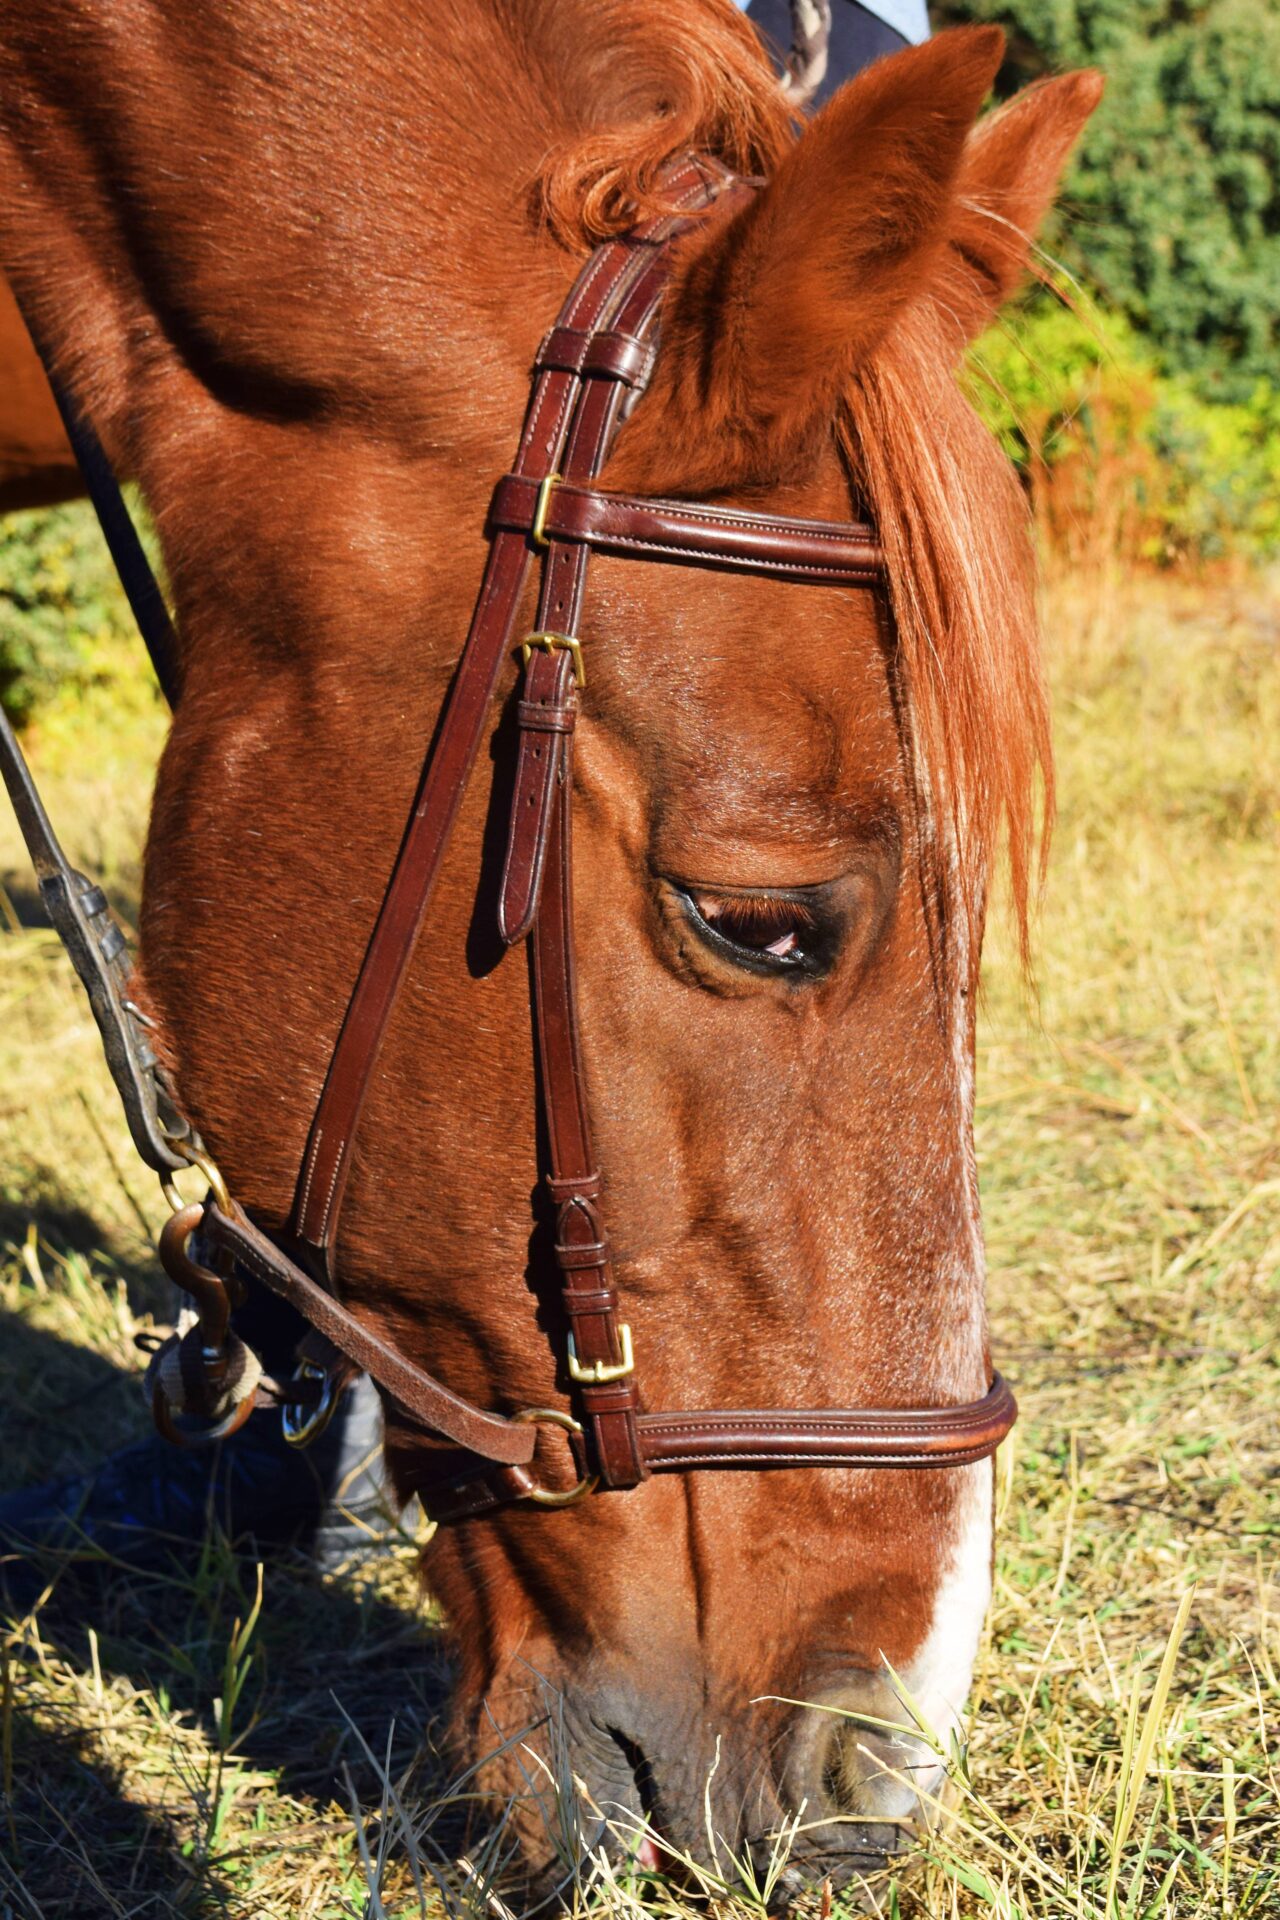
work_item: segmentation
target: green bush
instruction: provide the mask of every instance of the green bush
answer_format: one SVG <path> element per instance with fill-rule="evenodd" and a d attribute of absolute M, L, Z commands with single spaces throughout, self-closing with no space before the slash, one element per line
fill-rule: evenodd
<path fill-rule="evenodd" d="M 1001 98 L 1043 73 L 1094 63 L 1106 73 L 1107 91 L 1084 136 L 1064 188 L 1064 215 L 1049 245 L 1149 339 L 1163 371 L 1195 375 L 1198 392 L 1252 410 L 1258 382 L 1274 379 L 1280 359 L 1280 0 L 942 0 L 931 9 L 935 25 L 971 20 L 998 21 L 1009 32 L 1009 54 L 996 86 Z"/>
<path fill-rule="evenodd" d="M 99 676 L 94 659 L 102 644 L 133 633 L 133 622 L 91 509 L 86 502 L 63 507 L 18 513 L 0 518 L 0 701 L 15 725 L 24 725 L 56 689 L 84 688 Z"/>
<path fill-rule="evenodd" d="M 1079 301 L 1071 309 L 1041 293 L 988 332 L 974 349 L 972 391 L 980 410 L 1024 475 L 1050 536 L 1061 535 L 1065 517 L 1094 518 L 1128 557 L 1214 559 L 1230 551 L 1264 559 L 1280 552 L 1280 388 L 1266 379 L 1256 380 L 1246 398 L 1231 404 L 1206 401 L 1194 376 L 1166 374 L 1154 349 L 1128 321 Z"/>

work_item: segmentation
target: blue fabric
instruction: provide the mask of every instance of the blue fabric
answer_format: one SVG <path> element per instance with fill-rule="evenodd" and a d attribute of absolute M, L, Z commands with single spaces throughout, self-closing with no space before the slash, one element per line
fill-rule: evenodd
<path fill-rule="evenodd" d="M 859 0 L 865 11 L 873 15 L 895 31 L 908 43 L 917 44 L 928 38 L 930 33 L 926 0 Z M 740 10 L 749 11 L 753 0 L 734 0 Z"/>
<path fill-rule="evenodd" d="M 923 38 L 928 38 L 928 24 L 923 0 L 886 0 L 886 4 L 864 5 L 857 0 L 833 0 L 827 71 L 810 104 L 811 109 L 822 105 L 850 78 L 874 60 L 900 51 L 911 42 L 896 28 L 880 16 L 889 9 L 917 14 L 917 25 L 923 25 Z M 739 0 L 780 69 L 791 43 L 792 21 L 791 0 Z"/>

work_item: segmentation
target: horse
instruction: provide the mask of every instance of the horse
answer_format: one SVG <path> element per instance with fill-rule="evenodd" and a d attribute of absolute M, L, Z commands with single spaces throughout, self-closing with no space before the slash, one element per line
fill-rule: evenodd
<path fill-rule="evenodd" d="M 644 495 L 877 525 L 888 591 L 597 557 L 585 621 L 574 893 L 585 1071 L 619 1276 L 650 1405 L 934 1408 L 973 1401 L 991 1380 L 973 1127 L 975 997 L 988 892 L 1003 847 L 1023 942 L 1053 796 L 1026 501 L 955 379 L 962 352 L 1010 295 L 1101 82 L 1088 72 L 1047 80 L 979 119 L 1003 52 L 998 28 L 963 28 L 875 64 L 798 130 L 750 28 L 727 0 L 473 0 L 427 15 L 392 1 L 10 0 L 0 34 L 0 263 L 118 469 L 136 478 L 158 530 L 181 638 L 183 688 L 157 778 L 145 859 L 139 991 L 169 1075 L 232 1187 L 267 1231 L 286 1233 L 309 1128 L 471 610 L 493 483 L 509 463 L 536 348 L 590 246 L 662 213 L 670 163 L 692 151 L 757 184 L 709 207 L 677 244 L 652 380 L 620 431 L 600 484 Z M 640 1857 L 764 1863 L 789 1822 L 794 1882 L 869 1873 L 941 1789 L 945 1745 L 959 1725 L 992 1586 L 993 1467 L 676 1474 L 553 1512 L 518 1504 L 439 1528 L 423 1559 L 456 1647 L 455 1745 L 512 1815 L 530 1886 L 551 1857 L 528 1755 L 574 1776 L 610 1831 L 645 1822 Z M 513 778 L 513 667 L 371 1082 L 332 1263 L 342 1300 L 364 1325 L 484 1408 L 564 1406 L 563 1337 L 545 1227 L 525 964 L 493 931 L 499 833 Z M 385 1451 L 404 1498 L 430 1465 L 431 1441 L 389 1407 Z M 908 1697 L 940 1747 L 894 1734 Z"/>
<path fill-rule="evenodd" d="M 49 387 L 8 285 L 0 277 L 0 366 L 4 372 L 4 386 L 0 401 L 0 512 L 58 504 L 75 497 L 84 486 Z"/>

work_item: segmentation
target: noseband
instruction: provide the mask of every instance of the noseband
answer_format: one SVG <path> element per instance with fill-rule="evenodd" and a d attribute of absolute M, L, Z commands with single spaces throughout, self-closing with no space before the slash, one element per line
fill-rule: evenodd
<path fill-rule="evenodd" d="M 291 1230 L 276 1243 L 235 1204 L 149 1051 L 142 1017 L 129 998 L 127 960 L 102 896 L 66 865 L 7 725 L 0 727 L 0 759 L 49 907 L 87 987 L 139 1151 L 169 1185 L 176 1211 L 160 1241 L 166 1268 L 196 1299 L 197 1325 L 156 1357 L 149 1374 L 161 1427 L 175 1433 L 174 1412 L 199 1413 L 226 1433 L 265 1395 L 284 1404 L 290 1436 L 303 1441 L 319 1430 L 341 1383 L 368 1370 L 400 1417 L 444 1444 L 427 1449 L 419 1497 L 433 1519 L 476 1517 L 512 1500 L 564 1506 L 597 1489 L 630 1489 L 652 1474 L 698 1469 L 961 1466 L 992 1454 L 1017 1417 L 1012 1391 L 998 1374 L 983 1399 L 957 1406 L 902 1410 L 762 1409 L 656 1412 L 643 1409 L 632 1342 L 614 1284 L 582 1062 L 574 963 L 571 850 L 573 735 L 587 665 L 579 632 L 592 551 L 849 587 L 883 582 L 884 560 L 873 529 L 607 493 L 595 485 L 618 427 L 653 371 L 655 322 L 677 240 L 711 204 L 746 200 L 753 189 L 707 161 L 689 158 L 667 180 L 673 211 L 594 251 L 536 356 L 530 402 L 512 471 L 496 487 L 488 519 L 489 551 L 476 606 L 387 891 L 337 1041 L 301 1169 Z M 333 1253 L 357 1129 L 377 1059 L 483 738 L 529 571 L 541 563 L 537 627 L 524 641 L 517 760 L 497 914 L 504 942 L 531 941 L 537 1064 L 573 1407 L 529 1408 L 506 1417 L 468 1403 L 364 1327 L 336 1298 Z M 313 1329 L 295 1382 L 266 1382 L 227 1324 L 242 1270 L 291 1302 Z M 114 518 L 119 495 L 84 420 L 58 395 L 99 516 Z M 533 1470 L 538 1428 L 557 1427 L 570 1434 L 579 1479 L 563 1491 L 542 1485 Z M 209 1198 L 187 1206 L 172 1187 L 172 1172 L 193 1160 L 210 1178 Z M 155 620 L 121 567 L 145 636 Z"/>

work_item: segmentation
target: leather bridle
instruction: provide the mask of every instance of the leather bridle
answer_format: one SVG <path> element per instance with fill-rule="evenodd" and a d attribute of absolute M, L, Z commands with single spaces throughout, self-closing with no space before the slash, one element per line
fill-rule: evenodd
<path fill-rule="evenodd" d="M 754 189 L 705 159 L 687 158 L 666 181 L 673 211 L 595 249 L 538 351 L 529 406 L 512 471 L 497 484 L 489 514 L 489 553 L 473 617 L 386 894 L 340 1031 L 306 1149 L 290 1233 L 270 1238 L 235 1204 L 150 1053 L 111 917 L 65 863 L 7 726 L 0 733 L 0 758 L 54 918 L 88 987 L 138 1148 L 164 1179 L 192 1160 L 210 1176 L 209 1197 L 189 1206 L 170 1188 L 176 1211 L 160 1242 L 167 1270 L 196 1298 L 197 1325 L 169 1342 L 150 1370 L 157 1415 L 166 1431 L 186 1412 L 229 1432 L 265 1394 L 284 1404 L 295 1439 L 317 1432 L 342 1382 L 365 1369 L 400 1416 L 441 1443 L 425 1451 L 419 1495 L 434 1520 L 475 1517 L 513 1500 L 563 1506 L 597 1489 L 630 1489 L 652 1474 L 713 1468 L 961 1466 L 992 1454 L 1017 1417 L 1013 1394 L 998 1373 L 984 1398 L 959 1406 L 896 1410 L 766 1409 L 654 1412 L 642 1406 L 632 1342 L 613 1277 L 583 1071 L 574 965 L 571 817 L 574 730 L 585 663 L 578 632 L 592 551 L 758 573 L 819 585 L 877 585 L 885 561 L 872 528 L 605 493 L 595 483 L 621 420 L 650 377 L 656 349 L 652 335 L 677 238 L 713 203 L 747 198 Z M 532 1408 L 505 1415 L 474 1407 L 376 1336 L 337 1301 L 334 1250 L 357 1129 L 377 1059 L 483 738 L 529 571 L 541 563 L 537 627 L 524 641 L 517 760 L 497 914 L 504 942 L 531 941 L 538 1078 L 574 1408 Z M 244 1271 L 293 1303 L 317 1336 L 294 1383 L 266 1382 L 229 1327 L 229 1308 Z M 579 1479 L 565 1491 L 542 1486 L 533 1469 L 537 1430 L 550 1425 L 571 1433 Z M 101 516 L 104 485 L 85 424 L 64 393 L 59 398 Z"/>

